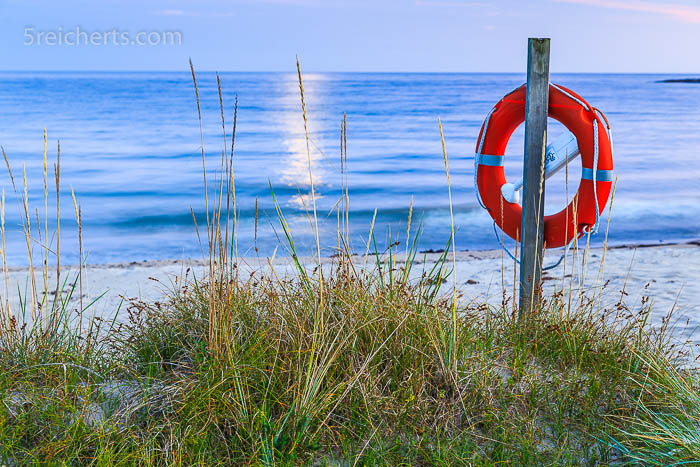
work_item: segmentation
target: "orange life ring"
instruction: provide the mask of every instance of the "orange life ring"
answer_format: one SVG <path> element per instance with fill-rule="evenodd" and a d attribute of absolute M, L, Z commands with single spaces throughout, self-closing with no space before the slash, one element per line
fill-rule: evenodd
<path fill-rule="evenodd" d="M 554 248 L 566 245 L 576 236 L 584 235 L 597 222 L 605 207 L 611 191 L 613 162 L 610 139 L 598 111 L 577 94 L 561 86 L 550 84 L 548 116 L 557 120 L 575 135 L 581 156 L 582 174 L 577 193 L 568 206 L 556 214 L 544 216 L 544 240 L 546 248 Z M 522 209 L 520 204 L 508 202 L 502 195 L 501 186 L 506 183 L 503 164 L 505 150 L 512 133 L 525 119 L 526 97 L 526 84 L 505 96 L 495 105 L 482 126 L 477 143 L 476 155 L 478 166 L 476 182 L 482 203 L 501 230 L 513 239 L 520 240 Z"/>

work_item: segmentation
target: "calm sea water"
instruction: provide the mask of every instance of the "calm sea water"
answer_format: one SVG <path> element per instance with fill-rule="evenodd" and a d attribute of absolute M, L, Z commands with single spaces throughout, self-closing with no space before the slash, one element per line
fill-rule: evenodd
<path fill-rule="evenodd" d="M 199 128 L 193 85 L 189 73 L 24 73 L 0 73 L 0 141 L 12 165 L 15 181 L 21 191 L 22 167 L 26 166 L 32 217 L 38 208 L 43 225 L 42 129 L 47 127 L 49 142 L 49 218 L 55 215 L 52 167 L 58 138 L 61 143 L 61 224 L 63 261 L 77 262 L 77 232 L 70 192 L 71 185 L 82 208 L 84 245 L 90 263 L 201 256 L 190 208 L 196 213 L 201 229 L 205 215 Z M 443 249 L 451 233 L 448 196 L 437 118 L 442 118 L 450 166 L 458 249 L 498 249 L 489 217 L 477 204 L 473 184 L 473 153 L 479 127 L 494 102 L 524 81 L 524 74 L 308 74 L 304 76 L 314 178 L 322 241 L 329 255 L 336 244 L 337 216 L 333 210 L 341 195 L 339 145 L 342 116 L 347 113 L 351 243 L 356 251 L 364 252 L 369 226 L 376 208 L 375 232 L 380 250 L 390 237 L 404 239 L 409 206 L 413 199 L 413 233 L 422 222 L 421 249 Z M 615 173 L 619 177 L 608 237 L 612 244 L 684 241 L 700 237 L 700 85 L 655 83 L 666 75 L 617 75 L 553 74 L 552 81 L 570 87 L 605 112 L 614 129 Z M 272 254 L 283 236 L 272 204 L 271 185 L 293 231 L 300 253 L 309 253 L 314 244 L 304 205 L 310 203 L 307 150 L 296 74 L 260 73 L 222 73 L 227 147 L 230 143 L 234 98 L 239 98 L 235 159 L 237 203 L 240 210 L 239 255 L 253 255 L 253 216 L 257 198 L 260 211 L 257 245 L 261 254 Z M 198 73 L 203 120 L 204 144 L 211 171 L 217 167 L 224 145 L 215 74 Z M 6 194 L 7 257 L 11 264 L 26 263 L 26 245 L 20 233 L 20 211 L 8 173 L 2 171 L 0 183 Z M 506 171 L 509 180 L 520 177 L 522 169 L 523 126 L 508 144 Z M 548 181 L 546 212 L 556 212 L 566 204 L 563 172 Z M 552 121 L 549 134 L 554 137 L 564 129 Z M 569 192 L 576 190 L 576 180 L 570 182 Z M 579 161 L 570 169 L 578 175 Z M 592 240 L 602 243 L 603 233 Z"/>

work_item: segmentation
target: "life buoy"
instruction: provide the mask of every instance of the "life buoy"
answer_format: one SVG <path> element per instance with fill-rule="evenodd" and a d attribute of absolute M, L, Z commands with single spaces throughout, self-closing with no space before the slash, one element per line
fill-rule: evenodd
<path fill-rule="evenodd" d="M 544 240 L 546 248 L 554 248 L 566 245 L 576 236 L 581 236 L 596 224 L 605 207 L 611 191 L 613 162 L 610 139 L 597 109 L 593 108 L 579 95 L 561 86 L 550 84 L 548 116 L 557 120 L 575 135 L 581 156 L 582 172 L 578 191 L 568 206 L 556 214 L 544 216 Z M 500 187 L 506 183 L 503 164 L 505 150 L 512 133 L 525 120 L 526 100 L 526 84 L 502 98 L 490 112 L 481 128 L 477 142 L 476 159 L 478 166 L 476 181 L 481 202 L 502 231 L 512 238 L 519 241 L 522 219 L 522 208 L 520 204 L 508 202 L 502 195 Z"/>

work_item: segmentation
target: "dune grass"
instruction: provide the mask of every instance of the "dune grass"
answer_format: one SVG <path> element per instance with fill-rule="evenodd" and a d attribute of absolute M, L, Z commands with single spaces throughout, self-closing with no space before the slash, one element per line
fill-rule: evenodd
<path fill-rule="evenodd" d="M 354 256 L 349 239 L 349 198 L 346 184 L 338 212 L 338 241 L 332 261 L 323 260 L 318 242 L 316 256 L 305 262 L 298 255 L 283 212 L 272 193 L 291 268 L 267 266 L 246 274 L 237 253 L 235 188 L 233 154 L 236 118 L 234 109 L 230 150 L 223 150 L 219 170 L 207 178 L 205 153 L 202 149 L 205 191 L 216 195 L 206 199 L 206 226 L 196 226 L 209 257 L 207 277 L 189 280 L 156 303 L 134 302 L 127 305 L 128 323 L 83 318 L 82 273 L 48 284 L 48 257 L 61 249 L 52 247 L 45 218 L 43 232 L 31 233 L 26 194 L 21 195 L 30 260 L 33 237 L 43 238 L 41 278 L 22 301 L 22 310 L 11 310 L 7 281 L 0 321 L 0 465 L 341 465 L 345 466 L 454 465 L 668 465 L 699 459 L 697 374 L 685 366 L 685 355 L 672 345 L 666 326 L 656 330 L 647 324 L 648 303 L 633 311 L 622 301 L 613 309 L 601 310 L 595 294 L 571 302 L 569 293 L 549 296 L 522 317 L 506 302 L 500 308 L 472 302 L 459 294 L 454 279 L 454 258 L 447 260 L 453 240 L 434 263 L 416 262 L 420 226 L 411 238 L 410 221 L 403 246 L 393 243 L 380 251 L 371 233 L 362 256 Z M 224 146 L 228 148 L 223 102 L 220 98 Z M 446 174 L 449 181 L 447 150 L 442 140 Z M 347 157 L 347 142 L 341 144 L 341 162 Z M 75 201 L 76 220 L 82 222 L 81 210 Z M 55 167 L 58 193 L 60 164 Z M 309 221 L 317 225 L 314 208 Z"/>
<path fill-rule="evenodd" d="M 680 438 L 694 428 L 695 393 L 688 378 L 673 368 L 663 336 L 644 332 L 638 320 L 627 320 L 622 313 L 601 320 L 593 302 L 568 315 L 561 296 L 553 297 L 523 320 L 502 308 L 459 304 L 453 321 L 451 294 L 438 294 L 437 271 L 416 281 L 392 280 L 376 266 L 356 273 L 349 264 L 338 262 L 328 267 L 323 281 L 309 275 L 278 278 L 270 270 L 225 286 L 217 296 L 217 323 L 211 323 L 210 282 L 193 282 L 160 303 L 132 303 L 129 324 L 81 339 L 68 327 L 49 338 L 33 333 L 2 350 L 0 385 L 0 454 L 18 464 L 159 465 L 494 465 L 598 465 L 620 458 L 648 458 L 647 448 L 663 452 L 674 442 L 686 448 L 689 457 L 697 454 L 697 442 Z M 645 445 L 633 440 L 632 432 L 651 434 Z M 456 329 L 456 348 L 451 349 L 451 329 Z M 664 455 L 677 460 L 675 450 Z"/>

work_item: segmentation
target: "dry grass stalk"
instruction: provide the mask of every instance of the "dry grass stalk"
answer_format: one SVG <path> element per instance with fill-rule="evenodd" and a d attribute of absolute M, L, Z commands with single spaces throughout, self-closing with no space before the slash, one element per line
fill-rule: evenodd
<path fill-rule="evenodd" d="M 9 160 L 5 151 L 4 147 L 0 146 L 8 172 L 10 177 L 14 192 L 16 193 L 17 192 L 15 184 L 14 178 L 9 161 Z"/>
<path fill-rule="evenodd" d="M 238 262 L 238 220 L 236 202 L 235 175 L 233 162 L 235 145 L 238 105 L 238 97 L 236 94 L 234 104 L 234 113 L 232 127 L 232 132 L 230 154 L 228 168 L 227 182 L 228 186 L 227 188 L 226 225 L 226 242 L 229 242 L 229 228 L 230 208 L 233 212 L 233 227 L 231 248 L 226 247 L 229 254 L 234 260 L 229 269 L 232 273 L 234 267 Z M 256 200 L 256 239 L 255 243 L 257 244 L 257 197 Z M 239 270 L 236 267 L 236 278 Z"/>
<path fill-rule="evenodd" d="M 47 310 L 47 330 L 49 317 L 48 314 L 48 293 L 49 289 L 48 278 L 48 257 L 50 245 L 49 246 L 48 209 L 48 185 L 47 162 L 47 131 L 44 127 L 43 137 L 44 135 L 43 156 L 43 171 L 44 193 L 44 246 L 41 250 L 42 254 L 42 273 L 44 284 L 44 294 L 43 298 L 44 306 Z M 41 239 L 41 234 L 39 233 L 40 241 Z"/>
<path fill-rule="evenodd" d="M 453 208 L 448 160 L 441 120 L 438 117 L 438 122 L 440 134 L 443 157 L 446 174 L 448 189 L 449 203 L 451 226 L 451 242 L 453 266 L 452 277 L 453 275 L 453 294 L 452 317 L 452 326 L 451 341 L 452 349 L 451 353 L 452 357 L 451 362 L 453 372 L 456 368 L 456 361 L 454 357 L 456 353 L 457 341 L 457 281 L 456 258 L 455 235 Z"/>
<path fill-rule="evenodd" d="M 197 82 L 194 67 L 191 59 L 189 59 L 189 63 L 193 81 L 195 93 L 200 133 L 200 147 L 202 163 L 202 172 L 204 184 L 205 212 L 208 237 L 208 242 L 209 252 L 212 253 L 213 241 L 211 234 L 211 225 L 209 209 L 209 200 L 207 176 L 206 161 L 203 138 L 203 128 L 200 101 Z M 210 253 L 209 260 L 209 269 L 213 276 L 214 268 L 214 257 Z"/>
<path fill-rule="evenodd" d="M 222 208 L 224 184 L 228 182 L 227 172 L 228 174 L 226 153 L 227 149 L 224 110 L 220 78 L 217 72 L 216 75 L 217 85 L 220 109 L 220 114 L 223 138 L 223 148 L 221 152 L 221 156 L 219 172 L 215 174 L 214 181 L 214 185 L 216 189 L 216 207 L 214 213 L 214 238 L 215 246 L 218 250 L 217 258 L 218 262 L 222 266 L 226 264 L 226 250 L 222 236 L 221 227 L 221 212 Z M 226 275 L 226 267 L 220 267 L 219 274 Z M 217 183 L 217 180 L 220 173 L 221 178 Z M 223 276 L 218 279 L 222 280 Z"/>
<path fill-rule="evenodd" d="M 321 253 L 319 235 L 317 214 L 315 189 L 314 185 L 310 149 L 310 141 L 307 116 L 303 82 L 298 57 L 297 58 L 297 70 L 299 85 L 301 99 L 302 111 L 304 126 L 307 156 L 312 203 L 313 208 L 314 228 L 314 233 L 316 244 L 319 277 L 322 282 L 323 272 L 321 262 Z M 319 300 L 323 301 L 323 295 L 321 295 Z"/>
<path fill-rule="evenodd" d="M 614 201 L 618 179 L 616 177 L 613 184 L 610 199 L 610 204 L 608 208 L 608 217 L 604 239 L 602 255 L 594 289 L 595 288 L 599 290 L 598 303 L 598 310 L 600 311 L 602 305 L 603 285 L 603 274 L 607 251 L 608 249 L 608 238 L 611 218 L 612 216 L 612 206 Z"/>
<path fill-rule="evenodd" d="M 344 164 L 343 165 L 345 177 L 344 184 L 345 182 L 345 237 L 348 245 L 348 249 L 351 249 L 351 246 L 349 230 L 350 219 L 349 218 L 349 181 L 348 176 L 347 153 L 347 116 L 345 112 L 343 115 L 343 129 L 342 133 L 343 147 Z"/>
<path fill-rule="evenodd" d="M 2 246 L 2 261 L 4 280 L 4 305 L 7 316 L 7 322 L 5 323 L 6 329 L 10 328 L 12 321 L 12 312 L 9 299 L 9 277 L 6 259 L 5 232 L 5 192 L 3 188 L 2 193 L 2 197 L 0 201 L 0 231 Z M 13 332 L 8 333 L 10 340 L 10 346 L 12 343 L 12 338 Z"/>
<path fill-rule="evenodd" d="M 258 227 L 258 200 L 257 195 L 255 201 L 254 222 L 254 250 L 257 257 L 258 249 L 257 245 Z"/>
<path fill-rule="evenodd" d="M 56 304 L 60 298 L 61 284 L 61 253 L 60 246 L 61 248 L 60 219 L 60 157 L 61 151 L 60 140 L 57 143 L 57 159 L 54 165 L 54 169 L 56 192 L 56 287 L 54 297 L 54 312 L 57 309 Z"/>
<path fill-rule="evenodd" d="M 566 206 L 565 219 L 565 225 L 569 225 L 569 179 L 569 166 L 568 147 L 566 152 L 565 167 L 565 198 Z M 567 261 L 568 257 L 569 245 L 571 242 L 567 235 L 564 255 L 563 262 L 562 285 L 562 292 L 565 287 L 566 273 Z M 574 223 L 574 236 L 577 234 L 576 226 Z M 564 311 L 560 310 L 560 315 Z"/>
<path fill-rule="evenodd" d="M 38 299 L 37 294 L 35 273 L 34 266 L 31 243 L 31 224 L 29 212 L 28 201 L 26 165 L 23 165 L 23 188 L 22 203 L 24 210 L 24 216 L 23 220 L 24 228 L 24 234 L 27 248 L 27 252 L 29 263 L 29 268 L 31 288 L 30 292 L 32 303 L 32 321 L 36 323 L 37 317 L 37 305 Z"/>
<path fill-rule="evenodd" d="M 410 238 L 412 220 L 413 208 L 413 196 L 411 196 L 409 206 L 409 210 L 407 222 L 406 241 L 406 248 L 405 252 L 407 264 L 410 260 L 411 246 L 411 236 Z M 404 274 L 403 281 L 405 284 L 408 280 L 408 276 L 411 269 L 407 266 L 404 269 Z"/>
<path fill-rule="evenodd" d="M 377 213 L 377 208 L 375 208 L 370 226 L 370 227 L 364 258 L 364 266 L 366 266 L 369 252 L 370 246 L 372 242 L 373 238 L 374 227 L 376 219 Z"/>
<path fill-rule="evenodd" d="M 208 300 L 209 312 L 209 347 L 219 352 L 226 348 L 230 340 L 228 325 L 231 319 L 227 310 L 225 302 L 216 298 L 229 296 L 231 284 L 238 278 L 238 219 L 235 184 L 234 157 L 238 104 L 238 99 L 236 95 L 233 116 L 230 152 L 227 147 L 226 122 L 221 79 L 217 72 L 216 77 L 223 144 L 219 169 L 214 176 L 214 198 L 210 201 L 208 190 L 209 181 L 206 172 L 206 162 L 203 141 L 203 123 L 198 85 L 195 70 L 190 59 L 190 68 L 194 85 L 200 130 L 200 136 L 204 181 L 207 238 L 209 265 Z M 200 235 L 194 210 L 190 208 L 198 238 Z M 257 219 L 256 221 L 256 245 L 257 243 Z M 213 208 L 210 212 L 210 204 Z"/>
<path fill-rule="evenodd" d="M 83 252 L 82 229 L 82 214 L 81 207 L 77 202 L 74 191 L 72 186 L 70 186 L 71 193 L 78 229 L 79 251 L 79 307 L 80 305 L 79 314 L 79 328 L 82 333 L 83 309 L 84 311 L 83 302 Z"/>
<path fill-rule="evenodd" d="M 190 58 L 189 63 L 194 86 L 200 133 L 200 145 L 202 164 L 203 179 L 204 185 L 205 211 L 207 231 L 207 237 L 209 272 L 209 277 L 215 277 L 216 271 L 215 267 L 214 234 L 212 222 L 210 218 L 209 205 L 209 200 L 207 176 L 206 161 L 203 138 L 203 127 L 200 101 L 196 76 L 192 61 Z M 215 327 L 218 322 L 216 306 L 216 282 L 212 280 L 209 289 L 209 298 L 208 302 L 210 319 L 209 322 L 209 338 L 210 346 L 218 349 L 218 340 L 216 337 L 217 333 Z"/>
<path fill-rule="evenodd" d="M 31 323 L 25 321 L 22 325 L 31 325 L 31 329 L 37 331 L 38 335 L 45 336 L 55 329 L 57 322 L 55 315 L 62 304 L 59 300 L 60 280 L 60 212 L 58 208 L 58 201 L 60 192 L 58 183 L 60 159 L 60 144 L 59 142 L 57 161 L 54 166 L 57 182 L 57 239 L 56 252 L 52 251 L 49 236 L 48 211 L 48 168 L 47 151 L 48 141 L 46 128 L 43 132 L 44 145 L 42 158 L 43 176 L 44 218 L 42 222 L 38 208 L 35 208 L 36 238 L 32 233 L 30 217 L 28 186 L 26 166 L 23 166 L 23 189 L 21 193 L 17 191 L 11 166 L 6 151 L 2 148 L 3 156 L 15 193 L 22 222 L 22 227 L 27 250 L 29 290 L 27 296 L 20 299 L 20 316 L 14 316 L 9 294 L 9 271 L 7 262 L 5 213 L 5 190 L 2 191 L 0 230 L 2 239 L 2 268 L 4 279 L 4 299 L 0 300 L 3 308 L 2 317 L 6 316 L 10 323 L 10 328 L 18 326 L 16 319 L 25 319 L 25 307 L 31 299 Z M 55 291 L 49 288 L 48 264 L 50 255 L 56 255 L 57 271 L 57 282 Z M 38 254 L 41 261 L 41 269 L 43 287 L 40 292 L 37 283 L 33 244 L 37 244 L 40 248 Z M 13 339 L 12 332 L 8 332 L 9 338 Z M 54 299 L 50 298 L 53 293 Z"/>

